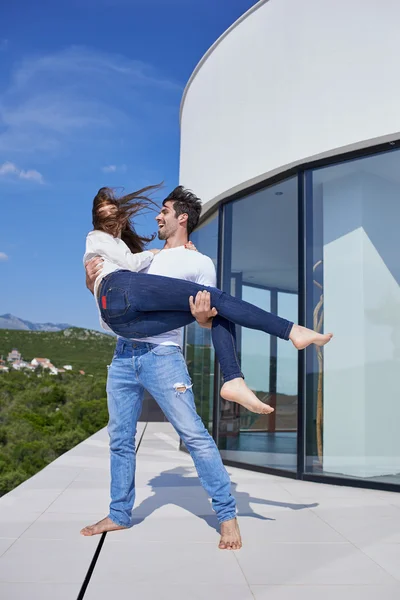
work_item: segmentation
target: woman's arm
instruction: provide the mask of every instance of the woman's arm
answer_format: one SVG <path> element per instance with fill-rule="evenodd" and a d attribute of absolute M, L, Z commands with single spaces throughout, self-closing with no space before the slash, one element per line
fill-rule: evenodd
<path fill-rule="evenodd" d="M 101 256 L 122 268 L 136 272 L 141 270 L 148 266 L 153 259 L 154 255 L 153 251 L 146 251 L 133 254 L 125 243 L 118 241 L 109 234 L 101 231 L 92 231 L 87 235 L 85 261 L 86 262 L 94 256 Z"/>

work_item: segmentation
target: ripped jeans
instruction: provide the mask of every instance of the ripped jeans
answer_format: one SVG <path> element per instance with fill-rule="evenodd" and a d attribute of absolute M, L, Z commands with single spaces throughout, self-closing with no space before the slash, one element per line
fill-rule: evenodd
<path fill-rule="evenodd" d="M 136 455 L 135 438 L 138 419 L 141 413 L 144 393 L 145 389 L 153 396 L 185 444 L 192 458 L 202 485 L 212 500 L 212 506 L 220 523 L 234 518 L 236 514 L 236 502 L 230 492 L 231 483 L 215 443 L 196 411 L 191 382 L 181 350 L 178 346 L 157 345 L 139 341 L 124 340 L 120 338 L 117 343 L 113 359 L 108 371 L 107 396 L 109 414 L 108 431 L 110 439 L 111 479 L 111 498 L 109 518 L 117 524 L 128 527 L 133 526 L 135 514 L 132 510 L 135 499 L 135 477 Z M 153 504 L 157 504 L 157 495 L 164 490 L 157 483 L 162 474 L 149 481 L 155 495 Z M 143 519 L 144 506 L 137 516 Z M 160 494 L 160 507 L 163 502 L 164 495 Z M 175 503 L 179 505 L 179 496 Z"/>

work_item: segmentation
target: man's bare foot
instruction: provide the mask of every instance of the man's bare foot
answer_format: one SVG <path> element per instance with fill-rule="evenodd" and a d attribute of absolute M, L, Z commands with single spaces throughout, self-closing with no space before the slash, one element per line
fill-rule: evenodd
<path fill-rule="evenodd" d="M 325 334 L 321 334 L 309 329 L 302 326 L 297 325 L 293 325 L 289 338 L 292 342 L 295 347 L 299 350 L 305 349 L 307 347 L 311 344 L 315 344 L 318 346 L 323 346 L 329 342 L 332 339 L 333 335 L 332 333 Z"/>
<path fill-rule="evenodd" d="M 224 399 L 238 403 L 250 411 L 259 414 L 271 414 L 275 409 L 264 403 L 250 390 L 245 382 L 242 378 L 236 378 L 223 384 L 220 393 Z"/>
<path fill-rule="evenodd" d="M 90 536 L 106 532 L 125 529 L 128 527 L 120 526 L 114 523 L 108 516 L 97 523 L 93 525 L 87 526 L 80 531 L 81 535 L 86 536 Z"/>
<path fill-rule="evenodd" d="M 219 544 L 219 549 L 238 550 L 242 547 L 242 542 L 238 523 L 236 518 L 231 520 L 221 523 L 221 538 Z"/>

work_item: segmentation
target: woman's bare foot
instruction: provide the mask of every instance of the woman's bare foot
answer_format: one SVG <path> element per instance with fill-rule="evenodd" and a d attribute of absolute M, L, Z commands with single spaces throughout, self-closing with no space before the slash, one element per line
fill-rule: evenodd
<path fill-rule="evenodd" d="M 248 387 L 242 378 L 236 378 L 223 384 L 220 393 L 223 399 L 238 403 L 250 411 L 259 414 L 271 414 L 275 409 L 259 400 L 257 397 Z"/>
<path fill-rule="evenodd" d="M 221 523 L 221 538 L 219 544 L 219 549 L 238 550 L 242 547 L 242 542 L 238 523 L 236 518 L 231 520 Z"/>
<path fill-rule="evenodd" d="M 311 344 L 315 344 L 318 346 L 323 346 L 329 342 L 332 339 L 333 335 L 332 333 L 325 334 L 321 334 L 314 331 L 305 327 L 297 325 L 293 325 L 289 338 L 292 342 L 295 347 L 299 350 L 305 349 L 307 347 Z"/>
<path fill-rule="evenodd" d="M 86 536 L 90 536 L 106 532 L 125 529 L 128 527 L 120 526 L 114 523 L 108 516 L 97 523 L 93 525 L 87 526 L 80 531 L 81 535 Z"/>

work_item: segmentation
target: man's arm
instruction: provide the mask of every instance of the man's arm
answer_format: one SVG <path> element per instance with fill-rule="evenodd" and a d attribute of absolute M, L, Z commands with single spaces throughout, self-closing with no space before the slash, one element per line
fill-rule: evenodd
<path fill-rule="evenodd" d="M 94 257 L 89 261 L 85 264 L 86 280 L 86 286 L 93 295 L 94 293 L 94 286 L 96 279 L 102 268 L 103 259 L 100 257 Z"/>

